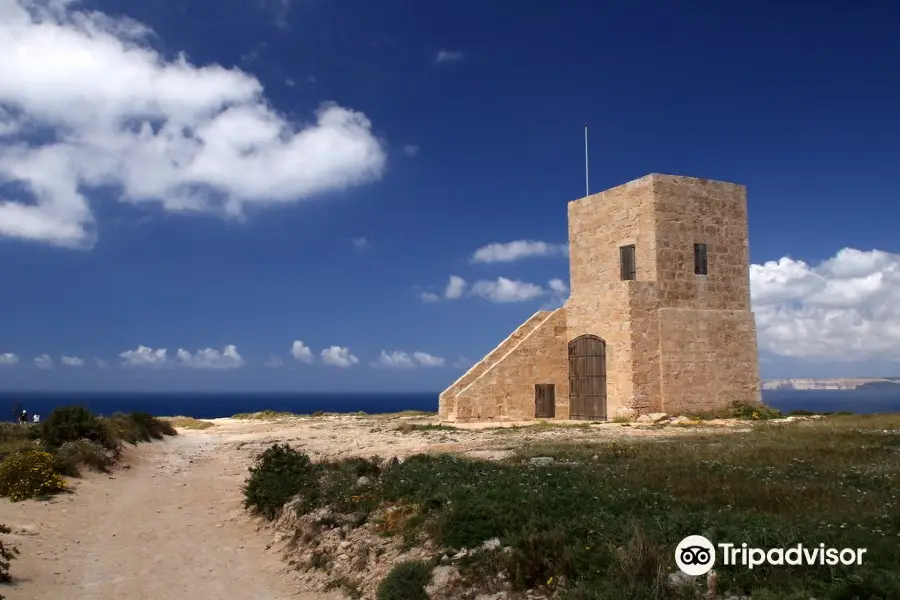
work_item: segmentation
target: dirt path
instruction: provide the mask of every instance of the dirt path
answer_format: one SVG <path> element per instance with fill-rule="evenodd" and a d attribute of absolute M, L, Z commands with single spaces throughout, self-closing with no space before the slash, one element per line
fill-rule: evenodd
<path fill-rule="evenodd" d="M 529 443 L 685 435 L 690 431 L 602 426 L 596 428 L 502 431 L 477 428 L 405 432 L 396 429 L 405 419 L 330 417 L 273 421 L 215 420 L 215 426 L 201 431 L 180 429 L 180 435 L 164 441 L 129 447 L 123 464 L 111 476 L 92 473 L 71 481 L 74 493 L 60 495 L 49 501 L 0 502 L 0 523 L 13 527 L 13 533 L 2 537 L 20 548 L 21 556 L 12 563 L 13 584 L 0 586 L 0 594 L 12 600 L 276 600 L 342 600 L 342 594 L 315 588 L 282 560 L 276 535 L 264 524 L 248 516 L 242 508 L 242 487 L 253 453 L 276 442 L 288 442 L 315 457 L 356 455 L 403 456 L 427 450 L 457 452 L 480 458 L 502 458 L 510 449 Z"/>
<path fill-rule="evenodd" d="M 9 536 L 21 549 L 21 557 L 13 562 L 14 586 L 0 588 L 9 599 L 108 600 L 168 599 L 217 600 L 261 600 L 341 598 L 324 594 L 301 594 L 293 573 L 289 572 L 277 552 L 266 550 L 272 536 L 241 510 L 240 482 L 247 468 L 230 460 L 230 453 L 218 454 L 221 436 L 187 433 L 163 442 L 142 445 L 129 451 L 129 469 L 118 470 L 113 476 L 91 475 L 77 481 L 76 491 L 48 502 L 0 503 L 0 520 L 17 529 L 19 535 Z"/>

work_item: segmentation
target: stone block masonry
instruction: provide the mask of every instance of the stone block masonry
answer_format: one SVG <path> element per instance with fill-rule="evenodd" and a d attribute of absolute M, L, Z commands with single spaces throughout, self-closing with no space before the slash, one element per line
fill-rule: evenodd
<path fill-rule="evenodd" d="M 639 415 L 654 412 L 679 413 L 720 408 L 735 402 L 761 402 L 755 322 L 750 306 L 749 265 L 746 189 L 736 184 L 677 176 L 654 174 L 568 204 L 571 294 L 564 307 L 551 313 L 538 312 L 441 395 L 439 414 L 444 421 L 491 421 L 536 419 L 536 386 L 553 385 L 556 419 L 606 420 L 620 408 L 633 408 Z"/>

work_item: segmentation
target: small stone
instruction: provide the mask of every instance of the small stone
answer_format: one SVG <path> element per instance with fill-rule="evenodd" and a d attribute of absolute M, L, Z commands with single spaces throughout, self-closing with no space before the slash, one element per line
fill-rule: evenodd
<path fill-rule="evenodd" d="M 482 546 L 482 550 L 491 551 L 499 549 L 501 546 L 500 540 L 497 538 L 492 538 L 492 539 L 485 541 Z"/>
<path fill-rule="evenodd" d="M 668 575 L 668 582 L 670 586 L 675 587 L 680 587 L 694 582 L 696 578 L 685 573 L 681 571 L 676 571 L 678 572 L 673 572 Z"/>
<path fill-rule="evenodd" d="M 453 560 L 459 560 L 469 555 L 469 553 L 468 549 L 464 548 L 463 548 L 452 557 Z"/>
<path fill-rule="evenodd" d="M 357 483 L 358 486 L 366 486 L 370 484 L 371 482 L 370 478 L 365 476 L 362 476 L 358 478 Z"/>
<path fill-rule="evenodd" d="M 438 566 L 433 569 L 430 583 L 426 586 L 425 590 L 427 595 L 432 598 L 438 595 L 438 593 L 451 588 L 453 583 L 460 579 L 460 573 L 456 568 L 451 566 Z"/>
<path fill-rule="evenodd" d="M 621 407 L 616 410 L 614 418 L 618 420 L 626 420 L 630 421 L 634 419 L 637 415 L 637 411 L 635 409 L 628 407 Z"/>
<path fill-rule="evenodd" d="M 537 466 L 548 466 L 554 462 L 554 458 L 550 457 L 535 457 L 530 459 L 530 464 Z"/>

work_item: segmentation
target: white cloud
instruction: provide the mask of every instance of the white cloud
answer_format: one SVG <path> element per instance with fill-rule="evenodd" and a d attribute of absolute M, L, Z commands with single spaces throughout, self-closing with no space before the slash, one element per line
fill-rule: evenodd
<path fill-rule="evenodd" d="M 80 367 L 84 365 L 85 361 L 78 357 L 71 356 L 67 356 L 63 355 L 61 358 L 61 364 L 67 366 L 76 367 Z"/>
<path fill-rule="evenodd" d="M 420 148 L 416 145 L 409 144 L 403 147 L 403 152 L 408 156 L 415 156 L 419 154 Z"/>
<path fill-rule="evenodd" d="M 524 240 L 519 240 L 506 243 L 494 243 L 478 248 L 472 258 L 472 263 L 486 263 L 511 262 L 530 257 L 559 256 L 568 256 L 568 244 L 553 244 L 542 241 Z"/>
<path fill-rule="evenodd" d="M 464 279 L 455 275 L 450 277 L 449 281 L 445 289 L 445 297 L 448 299 L 456 299 L 461 297 L 464 293 L 467 285 Z"/>
<path fill-rule="evenodd" d="M 441 49 L 436 55 L 435 58 L 435 62 L 439 64 L 444 63 L 455 62 L 461 60 L 464 56 L 463 52 L 458 51 L 454 51 L 446 50 Z"/>
<path fill-rule="evenodd" d="M 431 303 L 439 301 L 440 296 L 432 292 L 421 292 L 420 297 L 423 301 L 427 303 Z"/>
<path fill-rule="evenodd" d="M 845 248 L 832 258 L 814 266 L 787 257 L 750 267 L 752 305 L 756 319 L 760 349 L 782 356 L 843 362 L 862 361 L 879 359 L 900 360 L 900 255 L 875 250 L 863 251 Z"/>
<path fill-rule="evenodd" d="M 478 281 L 471 286 L 473 294 L 497 303 L 506 303 L 527 301 L 546 294 L 546 290 L 539 285 L 500 277 L 495 281 Z"/>
<path fill-rule="evenodd" d="M 549 280 L 547 288 L 537 284 L 499 277 L 495 280 L 479 280 L 469 286 L 461 277 L 451 276 L 444 295 L 448 299 L 457 299 L 464 296 L 468 286 L 468 295 L 473 296 L 478 296 L 497 303 L 522 302 L 545 296 L 549 298 L 549 302 L 543 309 L 553 309 L 562 306 L 569 292 L 568 285 L 562 280 L 557 278 Z M 429 292 L 423 292 L 420 297 L 427 302 L 437 301 L 437 295 Z"/>
<path fill-rule="evenodd" d="M 359 250 L 365 250 L 371 248 L 372 244 L 366 237 L 360 237 L 354 239 L 351 241 L 354 247 Z"/>
<path fill-rule="evenodd" d="M 376 366 L 388 368 L 409 369 L 416 368 L 416 364 L 412 358 L 406 352 L 398 351 L 389 352 L 382 350 L 379 358 L 375 365 Z"/>
<path fill-rule="evenodd" d="M 271 368 L 280 368 L 283 364 L 283 360 L 275 355 L 270 355 L 266 362 L 265 361 L 264 366 Z"/>
<path fill-rule="evenodd" d="M 34 363 L 37 368 L 42 369 L 52 369 L 54 365 L 54 362 L 50 356 L 46 354 L 42 354 L 44 355 L 39 356 L 34 359 Z"/>
<path fill-rule="evenodd" d="M 423 352 L 414 352 L 413 356 L 420 365 L 424 367 L 442 367 L 445 363 L 445 359 L 441 357 L 436 356 Z"/>
<path fill-rule="evenodd" d="M 307 363 L 312 363 L 314 359 L 311 349 L 302 342 L 298 340 L 293 342 L 291 349 L 291 354 L 296 360 Z"/>
<path fill-rule="evenodd" d="M 167 350 L 163 348 L 155 350 L 142 345 L 133 350 L 125 351 L 119 354 L 124 366 L 136 366 L 140 367 L 149 366 L 159 366 L 167 363 Z"/>
<path fill-rule="evenodd" d="M 14 184 L 15 195 L 0 199 L 0 235 L 70 247 L 90 247 L 96 239 L 95 215 L 87 196 L 101 186 L 114 191 L 115 197 L 127 203 L 158 202 L 168 212 L 201 211 L 241 217 L 246 204 L 287 203 L 379 180 L 386 166 L 386 155 L 366 116 L 334 104 L 323 104 L 312 122 L 293 123 L 269 105 L 259 80 L 242 70 L 191 64 L 183 54 L 170 61 L 150 46 L 153 32 L 134 20 L 76 8 L 75 1 L 0 0 L 0 131 L 6 142 L 0 146 L 0 184 Z"/>
<path fill-rule="evenodd" d="M 379 367 L 403 369 L 410 369 L 420 367 L 440 367 L 444 365 L 445 359 L 423 352 L 414 352 L 411 354 L 401 351 L 395 351 L 389 352 L 382 350 L 379 359 L 373 366 Z"/>
<path fill-rule="evenodd" d="M 346 368 L 359 363 L 359 359 L 351 353 L 348 348 L 336 346 L 331 346 L 321 352 L 321 356 L 325 364 L 339 367 Z"/>
<path fill-rule="evenodd" d="M 12 353 L 4 353 L 0 355 L 0 366 L 9 366 L 17 364 L 19 362 L 19 358 L 16 354 Z"/>
<path fill-rule="evenodd" d="M 568 293 L 569 291 L 568 285 L 562 280 L 557 278 L 558 279 L 553 279 L 548 282 L 548 286 L 550 290 L 556 293 L 564 295 Z"/>
<path fill-rule="evenodd" d="M 235 345 L 226 345 L 221 352 L 215 349 L 211 348 L 202 349 L 193 354 L 183 349 L 179 349 L 176 354 L 176 358 L 181 365 L 188 367 L 197 369 L 220 370 L 240 368 L 247 363 L 239 353 Z"/>

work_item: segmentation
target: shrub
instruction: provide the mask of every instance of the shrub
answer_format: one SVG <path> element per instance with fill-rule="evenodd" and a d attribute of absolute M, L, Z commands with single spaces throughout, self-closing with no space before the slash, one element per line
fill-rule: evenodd
<path fill-rule="evenodd" d="M 172 424 L 176 428 L 182 428 L 196 430 L 201 430 L 210 428 L 214 426 L 214 423 L 210 421 L 197 419 L 193 417 L 179 416 L 164 419 Z"/>
<path fill-rule="evenodd" d="M 395 565 L 381 582 L 377 590 L 377 600 L 429 600 L 425 588 L 431 578 L 431 569 L 427 564 L 421 561 L 408 561 Z"/>
<path fill-rule="evenodd" d="M 285 504 L 295 496 L 304 491 L 315 490 L 317 470 L 306 454 L 296 451 L 287 444 L 275 444 L 263 452 L 257 459 L 255 465 L 249 468 L 250 475 L 246 481 L 243 492 L 245 496 L 244 506 L 253 510 L 270 520 L 274 519 Z"/>
<path fill-rule="evenodd" d="M 140 431 L 145 432 L 150 439 L 162 439 L 166 436 L 173 436 L 178 434 L 174 427 L 170 422 L 157 418 L 147 413 L 135 411 L 129 416 L 135 425 Z"/>
<path fill-rule="evenodd" d="M 507 570 L 514 585 L 522 589 L 531 588 L 545 583 L 549 579 L 560 574 L 570 571 L 572 560 L 572 550 L 567 544 L 564 532 L 555 530 L 548 531 L 531 531 L 524 535 L 512 548 L 511 552 L 506 557 L 508 565 Z"/>
<path fill-rule="evenodd" d="M 0 496 L 8 497 L 13 501 L 18 501 L 33 497 L 42 496 L 61 491 L 66 488 L 66 483 L 55 469 L 55 461 L 53 455 L 47 452 L 39 451 L 29 451 L 16 454 L 5 459 L 0 464 Z"/>
<path fill-rule="evenodd" d="M 0 540 L 0 582 L 7 582 L 11 581 L 11 576 L 10 571 L 11 561 L 16 558 L 19 553 L 18 548 L 6 545 Z M 8 530 L 7 526 L 3 526 L 3 528 Z M 0 594 L 0 600 L 4 597 Z"/>
<path fill-rule="evenodd" d="M 135 445 L 140 442 L 149 442 L 151 439 L 148 431 L 141 429 L 138 425 L 129 415 L 122 413 L 115 413 L 108 418 L 104 420 L 108 428 L 112 431 L 112 435 L 118 440 L 123 443 L 128 443 Z"/>
<path fill-rule="evenodd" d="M 270 420 L 300 416 L 290 412 L 278 411 L 270 409 L 266 409 L 262 411 L 251 413 L 238 413 L 232 416 L 231 419 L 250 420 Z"/>
<path fill-rule="evenodd" d="M 781 412 L 776 409 L 771 408 L 763 404 L 756 404 L 735 402 L 732 407 L 732 417 L 739 419 L 764 420 L 782 418 Z"/>
<path fill-rule="evenodd" d="M 40 438 L 41 432 L 40 427 L 30 424 L 24 426 L 17 424 L 4 422 L 0 424 L 0 441 L 19 440 L 36 440 Z"/>
<path fill-rule="evenodd" d="M 107 419 L 108 427 L 112 429 L 116 438 L 122 441 L 135 445 L 140 442 L 147 442 L 157 439 L 161 439 L 165 436 L 172 436 L 177 435 L 177 430 L 170 422 L 154 417 L 147 413 L 135 411 L 129 414 L 115 413 Z"/>
<path fill-rule="evenodd" d="M 35 442 L 27 439 L 14 439 L 10 440 L 0 441 L 0 460 L 2 460 L 9 456 L 22 452 L 37 450 L 41 449 L 39 445 Z"/>
<path fill-rule="evenodd" d="M 53 411 L 42 425 L 41 437 L 45 445 L 51 448 L 57 448 L 68 442 L 72 442 L 83 439 L 98 443 L 108 448 L 115 445 L 115 440 L 110 438 L 110 432 L 98 418 L 86 408 L 82 406 L 68 406 L 58 408 Z"/>
<path fill-rule="evenodd" d="M 56 470 L 61 473 L 70 476 L 79 476 L 81 465 L 87 466 L 101 472 L 107 472 L 114 459 L 108 454 L 108 450 L 99 444 L 82 439 L 77 441 L 64 443 L 56 452 L 55 458 Z"/>

